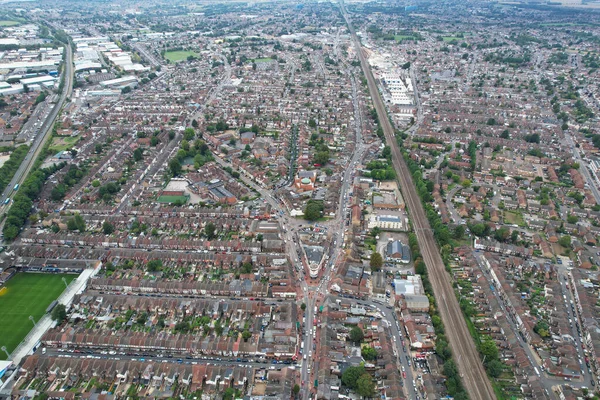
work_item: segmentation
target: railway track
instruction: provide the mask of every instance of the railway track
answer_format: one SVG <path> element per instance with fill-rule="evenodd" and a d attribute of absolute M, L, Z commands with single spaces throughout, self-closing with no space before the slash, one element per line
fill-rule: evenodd
<path fill-rule="evenodd" d="M 4 192 L 1 198 L 3 202 L 0 205 L 0 214 L 5 214 L 9 209 L 11 205 L 7 203 L 5 205 L 4 200 L 12 197 L 16 192 L 15 188 L 17 184 L 21 186 L 29 174 L 42 150 L 47 140 L 51 137 L 51 133 L 56 119 L 66 100 L 71 95 L 73 76 L 73 71 L 72 50 L 69 44 L 65 44 L 64 79 L 64 84 L 63 89 L 50 113 L 43 123 L 26 156 Z M 4 225 L 4 220 L 0 225 L 0 232 Z"/>
<path fill-rule="evenodd" d="M 445 332 L 451 346 L 455 360 L 465 388 L 472 400 L 483 400 L 496 399 L 496 395 L 488 378 L 472 337 L 471 336 L 451 283 L 449 275 L 446 271 L 441 255 L 409 170 L 396 141 L 394 130 L 390 122 L 376 83 L 365 56 L 355 31 L 350 23 L 343 1 L 340 1 L 341 10 L 349 29 L 364 73 L 368 83 L 368 88 L 387 142 L 391 148 L 392 156 L 392 163 L 397 174 L 406 203 L 410 212 L 420 248 L 433 289 L 440 315 L 445 327 Z"/>

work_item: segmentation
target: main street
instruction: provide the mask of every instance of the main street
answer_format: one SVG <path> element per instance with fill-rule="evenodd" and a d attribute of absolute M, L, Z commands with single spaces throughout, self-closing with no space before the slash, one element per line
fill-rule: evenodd
<path fill-rule="evenodd" d="M 570 133 L 565 132 L 565 140 L 568 147 L 570 147 L 574 158 L 580 165 L 579 171 L 580 171 L 589 187 L 590 190 L 595 198 L 596 202 L 600 204 L 600 190 L 597 189 L 600 187 L 600 180 L 593 174 L 588 170 L 588 164 L 585 159 L 581 155 L 581 153 L 574 140 Z"/>
<path fill-rule="evenodd" d="M 411 215 L 420 248 L 437 301 L 439 311 L 445 326 L 445 331 L 454 354 L 456 363 L 469 396 L 473 399 L 495 399 L 496 397 L 463 316 L 450 281 L 450 277 L 446 271 L 441 255 L 410 174 L 396 141 L 394 130 L 389 120 L 374 78 L 363 52 L 362 47 L 349 19 L 344 3 L 340 2 L 340 7 L 349 29 L 365 75 L 367 79 L 369 90 L 388 144 L 392 151 L 392 162 L 399 178 L 401 188 Z"/>
<path fill-rule="evenodd" d="M 73 71 L 72 50 L 70 44 L 65 44 L 65 53 L 63 74 L 64 84 L 62 93 L 40 128 L 39 132 L 33 141 L 29 150 L 23 161 L 7 187 L 5 189 L 0 200 L 0 213 L 5 213 L 11 205 L 4 204 L 5 200 L 11 197 L 15 192 L 14 188 L 17 184 L 21 185 L 28 175 L 36 161 L 47 140 L 51 135 L 54 124 L 67 98 L 71 95 L 73 83 Z M 4 221 L 0 226 L 0 230 L 4 227 Z"/>

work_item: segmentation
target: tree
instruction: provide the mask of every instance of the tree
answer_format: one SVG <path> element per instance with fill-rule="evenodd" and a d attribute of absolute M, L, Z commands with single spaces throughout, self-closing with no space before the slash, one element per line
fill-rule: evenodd
<path fill-rule="evenodd" d="M 558 240 L 558 242 L 561 246 L 566 248 L 570 248 L 571 244 L 571 237 L 567 235 L 563 236 Z"/>
<path fill-rule="evenodd" d="M 364 334 L 361 328 L 357 326 L 354 326 L 350 331 L 349 336 L 350 340 L 354 343 L 361 343 L 364 338 Z"/>
<path fill-rule="evenodd" d="M 371 253 L 370 262 L 370 266 L 372 271 L 379 271 L 383 265 L 383 258 L 380 253 L 376 252 Z"/>
<path fill-rule="evenodd" d="M 161 260 L 160 259 L 156 259 L 148 262 L 146 266 L 148 271 L 151 272 L 155 272 L 160 270 L 163 266 L 163 264 Z"/>
<path fill-rule="evenodd" d="M 304 216 L 306 220 L 313 221 L 317 220 L 322 217 L 321 216 L 323 208 L 323 202 L 321 201 L 309 200 L 305 208 L 304 212 Z"/>
<path fill-rule="evenodd" d="M 526 142 L 533 143 L 540 143 L 540 138 L 539 134 L 535 133 L 534 134 L 526 135 L 524 138 Z"/>
<path fill-rule="evenodd" d="M 361 349 L 361 353 L 362 357 L 366 360 L 371 361 L 375 360 L 377 357 L 377 351 L 373 348 L 369 346 L 366 346 Z"/>
<path fill-rule="evenodd" d="M 242 339 L 243 337 L 244 342 L 247 342 L 250 337 L 251 339 L 252 335 L 248 330 L 244 330 L 242 334 Z"/>
<path fill-rule="evenodd" d="M 540 337 L 545 338 L 550 337 L 549 326 L 544 320 L 540 320 L 535 324 L 534 328 L 534 332 L 536 332 Z"/>
<path fill-rule="evenodd" d="M 115 228 L 113 224 L 107 221 L 105 221 L 102 226 L 103 233 L 106 235 L 109 235 L 113 233 Z"/>
<path fill-rule="evenodd" d="M 492 340 L 485 340 L 479 345 L 479 349 L 480 353 L 484 355 L 488 361 L 495 360 L 498 358 L 499 352 L 497 347 L 494 341 Z"/>
<path fill-rule="evenodd" d="M 226 389 L 225 390 L 223 393 L 223 400 L 233 400 L 235 397 L 235 389 L 234 389 L 230 387 Z"/>
<path fill-rule="evenodd" d="M 86 226 L 85 222 L 81 216 L 82 215 L 77 214 L 74 218 L 68 220 L 67 223 L 67 228 L 72 231 L 77 230 L 82 233 L 86 231 Z"/>
<path fill-rule="evenodd" d="M 306 305 L 305 303 L 302 303 L 301 306 L 300 305 L 302 311 L 305 311 L 307 306 Z"/>
<path fill-rule="evenodd" d="M 219 120 L 216 125 L 215 127 L 217 131 L 224 131 L 228 129 L 229 127 L 227 123 L 224 122 L 226 121 L 220 120 Z"/>
<path fill-rule="evenodd" d="M 518 240 L 519 236 L 519 232 L 517 230 L 513 230 L 511 233 L 511 242 L 516 243 Z"/>
<path fill-rule="evenodd" d="M 453 237 L 458 240 L 462 239 L 463 238 L 465 233 L 465 229 L 463 225 L 459 225 L 455 227 L 453 233 Z"/>
<path fill-rule="evenodd" d="M 388 161 L 391 157 L 391 147 L 386 145 L 382 151 L 381 155 L 383 156 L 381 157 L 388 159 Z"/>
<path fill-rule="evenodd" d="M 329 151 L 319 151 L 314 155 L 313 160 L 315 164 L 317 164 L 324 165 L 328 163 L 330 156 L 330 155 Z"/>
<path fill-rule="evenodd" d="M 297 396 L 299 394 L 300 390 L 300 386 L 297 384 L 295 384 L 293 388 L 293 392 L 294 396 Z"/>
<path fill-rule="evenodd" d="M 45 92 L 40 92 L 40 94 L 36 97 L 35 102 L 34 104 L 36 105 L 42 102 L 46 99 L 46 95 L 47 96 Z"/>
<path fill-rule="evenodd" d="M 65 305 L 61 304 L 57 304 L 54 308 L 51 313 L 51 318 L 59 323 L 66 319 L 67 315 L 66 309 Z"/>
<path fill-rule="evenodd" d="M 314 128 L 316 128 L 316 121 L 312 118 L 310 119 L 309 119 L 308 123 L 309 127 Z"/>
<path fill-rule="evenodd" d="M 503 363 L 498 360 L 493 360 L 485 364 L 487 368 L 487 369 L 490 376 L 494 378 L 498 378 L 501 374 L 503 370 Z"/>
<path fill-rule="evenodd" d="M 169 164 L 169 168 L 173 176 L 177 176 L 182 172 L 182 168 L 181 164 L 177 158 L 174 158 L 170 160 Z"/>
<path fill-rule="evenodd" d="M 138 148 L 134 151 L 133 156 L 135 162 L 142 160 L 143 156 L 143 152 L 141 148 Z"/>
<path fill-rule="evenodd" d="M 342 383 L 343 385 L 352 389 L 356 388 L 358 379 L 366 372 L 363 366 L 357 366 L 355 367 L 349 367 L 344 370 L 342 374 Z"/>
<path fill-rule="evenodd" d="M 572 215 L 572 214 L 567 216 L 567 222 L 571 224 L 576 224 L 579 220 L 579 219 L 576 215 Z"/>
<path fill-rule="evenodd" d="M 416 274 L 421 275 L 425 275 L 427 271 L 426 270 L 426 266 L 422 258 L 419 258 L 415 260 L 415 270 Z"/>
<path fill-rule="evenodd" d="M 127 86 L 122 88 L 121 93 L 124 94 L 130 93 L 132 89 L 130 88 L 132 87 Z"/>
<path fill-rule="evenodd" d="M 193 128 L 186 128 L 184 131 L 184 139 L 188 141 L 190 141 L 194 139 L 195 137 L 195 132 Z"/>
<path fill-rule="evenodd" d="M 472 226 L 471 225 L 471 230 L 473 234 L 479 237 L 487 236 L 489 233 L 490 229 L 488 225 L 483 223 L 479 223 Z"/>
<path fill-rule="evenodd" d="M 510 235 L 510 230 L 506 227 L 502 227 L 494 232 L 494 238 L 499 241 L 502 242 L 508 241 L 507 240 Z"/>
<path fill-rule="evenodd" d="M 375 384 L 371 376 L 367 372 L 366 374 L 361 375 L 357 381 L 356 386 L 356 392 L 360 395 L 364 397 L 373 397 L 375 393 Z"/>
<path fill-rule="evenodd" d="M 451 360 L 447 360 L 444 364 L 443 371 L 444 375 L 448 378 L 457 376 L 458 374 L 458 370 L 453 360 L 449 359 Z"/>
<path fill-rule="evenodd" d="M 214 239 L 216 230 L 216 226 L 211 222 L 209 222 L 205 227 L 204 231 L 204 235 L 210 240 Z"/>
<path fill-rule="evenodd" d="M 136 321 L 137 324 L 140 325 L 144 325 L 148 320 L 148 313 L 146 312 L 142 312 L 138 317 Z"/>

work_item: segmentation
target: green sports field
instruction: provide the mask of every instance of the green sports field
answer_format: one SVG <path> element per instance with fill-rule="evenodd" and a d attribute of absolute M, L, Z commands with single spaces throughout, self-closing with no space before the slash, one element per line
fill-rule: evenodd
<path fill-rule="evenodd" d="M 20 25 L 20 22 L 12 20 L 0 20 L 0 27 L 9 27 L 13 26 Z"/>
<path fill-rule="evenodd" d="M 172 62 L 178 62 L 186 60 L 188 56 L 200 57 L 199 56 L 199 54 L 193 51 L 169 51 L 165 52 L 164 57 Z"/>
<path fill-rule="evenodd" d="M 66 289 L 62 280 L 64 276 L 69 284 L 77 275 L 67 274 L 18 273 L 12 278 L 0 290 L 0 347 L 5 345 L 9 353 L 13 351 L 34 326 L 29 319 L 30 314 L 38 322 L 49 305 Z M 6 354 L 0 351 L 0 359 L 6 359 Z"/>
<path fill-rule="evenodd" d="M 156 200 L 160 203 L 173 203 L 177 202 L 184 203 L 184 204 L 189 200 L 189 196 L 178 196 L 162 195 Z"/>

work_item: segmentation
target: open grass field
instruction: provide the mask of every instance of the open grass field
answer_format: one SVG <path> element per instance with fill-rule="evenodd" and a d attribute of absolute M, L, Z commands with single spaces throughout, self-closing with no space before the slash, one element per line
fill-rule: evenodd
<path fill-rule="evenodd" d="M 460 37 L 454 36 L 444 36 L 443 39 L 444 42 L 449 42 L 454 40 L 459 41 L 463 40 L 465 39 Z"/>
<path fill-rule="evenodd" d="M 44 314 L 47 308 L 52 302 L 58 298 L 65 288 L 61 278 L 65 277 L 68 284 L 78 276 L 70 274 L 19 273 L 8 281 L 6 285 L 0 289 L 0 346 L 5 346 L 10 354 L 27 335 L 33 326 L 28 316 L 32 315 L 37 323 Z M 0 351 L 0 359 L 6 359 L 6 354 Z"/>
<path fill-rule="evenodd" d="M 20 22 L 12 20 L 0 20 L 0 27 L 9 27 L 13 26 L 20 25 Z"/>
<path fill-rule="evenodd" d="M 76 144 L 80 137 L 73 137 L 67 136 L 69 137 L 54 137 L 49 148 L 53 155 L 61 151 L 64 151 Z"/>
<path fill-rule="evenodd" d="M 191 51 L 167 51 L 169 52 L 165 52 L 164 57 L 172 62 L 177 62 L 186 60 L 188 56 L 192 56 L 199 57 L 199 54 L 195 52 Z"/>
<path fill-rule="evenodd" d="M 272 59 L 270 58 L 259 58 L 254 60 L 255 63 L 263 63 L 272 61 Z"/>

